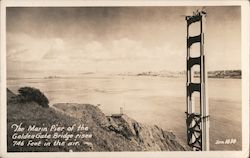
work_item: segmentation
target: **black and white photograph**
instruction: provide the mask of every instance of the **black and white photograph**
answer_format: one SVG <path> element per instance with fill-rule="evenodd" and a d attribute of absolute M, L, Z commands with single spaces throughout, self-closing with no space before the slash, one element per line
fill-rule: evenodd
<path fill-rule="evenodd" d="M 243 3 L 227 5 L 213 5 L 201 4 L 187 5 L 179 3 L 175 5 L 132 5 L 104 5 L 98 1 L 96 5 L 57 5 L 12 5 L 4 7 L 5 18 L 4 35 L 1 39 L 1 48 L 5 53 L 1 55 L 1 114 L 4 110 L 5 120 L 1 120 L 2 145 L 6 158 L 10 154 L 31 153 L 61 153 L 70 154 L 77 153 L 81 155 L 94 153 L 101 154 L 110 153 L 109 157 L 114 153 L 157 153 L 158 155 L 172 153 L 184 154 L 210 152 L 232 152 L 232 156 L 248 156 L 249 146 L 248 142 L 249 136 L 248 132 L 249 122 L 245 128 L 248 117 L 248 100 L 249 82 L 248 65 L 244 67 L 249 58 L 249 52 L 245 44 L 244 10 L 249 3 Z M 246 146 L 248 150 L 244 154 Z M 233 154 L 238 152 L 242 154 Z"/>

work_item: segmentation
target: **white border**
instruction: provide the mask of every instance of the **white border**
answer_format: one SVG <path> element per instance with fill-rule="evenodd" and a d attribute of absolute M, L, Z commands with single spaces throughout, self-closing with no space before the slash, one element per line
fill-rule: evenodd
<path fill-rule="evenodd" d="M 130 0 L 124 1 L 126 0 L 94 0 L 92 1 L 88 0 L 84 1 L 78 0 L 45 0 L 41 1 L 35 0 L 2 0 L 1 3 L 1 97 L 0 120 L 1 118 L 0 127 L 1 127 L 0 136 L 0 156 L 5 157 L 33 157 L 31 158 L 40 157 L 103 157 L 138 157 L 142 158 L 153 157 L 188 157 L 192 158 L 207 157 L 234 158 L 239 157 L 244 158 L 249 156 L 249 25 L 249 1 L 184 1 L 144 0 L 136 0 L 134 1 Z M 6 7 L 14 6 L 33 7 L 45 7 L 49 6 L 54 7 L 66 7 L 89 6 L 231 6 L 236 5 L 241 6 L 241 16 L 241 36 L 242 50 L 241 54 L 242 58 L 242 145 L 242 151 L 220 151 L 198 152 L 187 151 L 183 152 L 170 151 L 166 152 L 81 152 L 77 153 L 55 152 L 51 153 L 47 152 L 11 153 L 7 153 L 7 143 L 6 114 L 7 110 L 6 105 L 6 40 Z"/>

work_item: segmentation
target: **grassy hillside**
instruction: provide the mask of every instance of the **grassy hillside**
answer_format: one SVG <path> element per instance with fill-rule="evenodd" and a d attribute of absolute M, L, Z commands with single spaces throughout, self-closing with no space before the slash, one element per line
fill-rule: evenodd
<path fill-rule="evenodd" d="M 117 116 L 105 116 L 103 112 L 98 107 L 87 104 L 56 104 L 48 108 L 44 108 L 33 102 L 19 102 L 15 94 L 8 90 L 7 91 L 8 98 L 7 113 L 8 146 L 7 148 L 9 152 L 22 151 L 39 151 L 43 152 L 52 151 L 78 151 L 76 152 L 85 151 L 148 151 L 189 150 L 191 149 L 181 142 L 173 133 L 165 131 L 156 126 L 149 126 L 139 123 L 125 115 Z M 27 147 L 13 146 L 13 141 L 12 136 L 14 133 L 12 126 L 14 124 L 19 124 L 22 123 L 22 126 L 28 128 L 29 125 L 35 125 L 41 127 L 49 127 L 53 125 L 68 127 L 74 124 L 80 125 L 83 124 L 90 129 L 87 131 L 92 134 L 92 138 L 87 139 L 91 143 L 86 143 L 86 139 L 78 139 L 81 145 L 73 146 L 54 146 L 46 147 L 42 146 L 34 147 Z M 41 139 L 45 142 L 51 141 L 54 139 Z M 49 131 L 44 133 L 53 134 L 53 132 Z M 77 135 L 79 132 L 74 131 Z M 63 138 L 58 140 L 63 141 Z M 36 142 L 36 139 L 32 140 Z"/>

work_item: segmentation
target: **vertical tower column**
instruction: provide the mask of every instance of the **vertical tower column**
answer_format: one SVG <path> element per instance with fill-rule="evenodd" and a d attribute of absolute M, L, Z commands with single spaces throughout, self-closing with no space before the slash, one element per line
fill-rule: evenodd
<path fill-rule="evenodd" d="M 201 64 L 200 68 L 201 76 L 200 80 L 201 82 L 201 106 L 202 128 L 202 149 L 206 151 L 210 150 L 209 149 L 209 106 L 208 101 L 207 84 L 207 71 L 205 67 L 205 63 L 204 42 L 205 20 L 206 20 L 204 14 L 201 18 L 200 26 L 201 30 L 201 44 L 200 48 L 201 56 Z"/>

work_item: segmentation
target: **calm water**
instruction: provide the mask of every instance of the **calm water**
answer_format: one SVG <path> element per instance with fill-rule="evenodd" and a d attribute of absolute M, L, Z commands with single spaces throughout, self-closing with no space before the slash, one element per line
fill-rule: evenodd
<path fill-rule="evenodd" d="M 29 86 L 39 88 L 49 99 L 51 105 L 55 103 L 88 103 L 96 105 L 101 103 L 100 107 L 107 116 L 114 113 L 119 113 L 121 107 L 123 107 L 125 113 L 129 116 L 140 122 L 150 124 L 156 124 L 166 130 L 171 130 L 177 134 L 182 140 L 186 141 L 186 127 L 185 120 L 186 102 L 185 98 L 186 94 L 185 85 L 185 78 L 148 77 L 123 76 L 98 76 L 91 75 L 82 77 L 70 78 L 44 79 L 8 79 L 8 86 L 12 91 L 17 92 L 18 88 L 25 86 Z M 237 79 L 209 79 L 208 85 L 210 114 L 210 144 L 211 150 L 241 150 L 241 80 Z M 236 144 L 226 145 L 215 145 L 216 140 L 224 140 L 227 139 L 237 139 Z"/>

